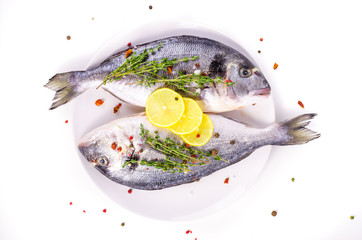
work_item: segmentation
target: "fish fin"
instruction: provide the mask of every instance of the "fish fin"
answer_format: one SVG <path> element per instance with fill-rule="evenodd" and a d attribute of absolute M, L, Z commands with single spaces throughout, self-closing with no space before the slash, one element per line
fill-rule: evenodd
<path fill-rule="evenodd" d="M 305 127 L 310 123 L 310 120 L 314 118 L 317 114 L 313 113 L 311 114 L 304 114 L 292 119 L 285 122 L 280 125 L 279 127 L 284 133 L 286 130 L 286 133 L 288 137 L 284 140 L 278 143 L 277 145 L 292 145 L 303 144 L 318 138 L 322 135 L 313 131 Z"/>
<path fill-rule="evenodd" d="M 107 92 L 120 101 L 124 103 L 130 104 L 130 103 L 121 98 L 112 92 L 108 89 L 104 88 L 102 88 L 103 90 Z"/>
<path fill-rule="evenodd" d="M 54 109 L 68 102 L 72 99 L 79 95 L 82 92 L 79 92 L 75 91 L 74 87 L 71 81 L 69 81 L 75 72 L 69 72 L 65 73 L 61 73 L 57 74 L 50 79 L 48 83 L 43 86 L 46 87 L 52 90 L 56 91 L 50 110 Z"/>

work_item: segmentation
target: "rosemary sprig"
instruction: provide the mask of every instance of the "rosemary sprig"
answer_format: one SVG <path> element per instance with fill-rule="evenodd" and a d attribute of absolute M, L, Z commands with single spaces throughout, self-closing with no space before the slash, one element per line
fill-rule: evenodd
<path fill-rule="evenodd" d="M 221 160 L 227 162 L 226 160 L 222 159 L 219 155 L 213 156 L 211 152 L 205 152 L 202 150 L 196 150 L 191 147 L 187 147 L 183 144 L 179 144 L 167 137 L 166 139 L 161 138 L 157 133 L 151 134 L 149 130 L 145 129 L 141 123 L 140 128 L 141 132 L 140 135 L 150 147 L 161 152 L 166 155 L 165 159 L 162 161 L 152 160 L 148 161 L 144 159 L 140 160 L 133 159 L 127 162 L 126 162 L 124 166 L 129 163 L 134 163 L 139 162 L 140 165 L 152 166 L 158 169 L 171 172 L 186 172 L 191 171 L 188 167 L 195 166 L 201 166 L 207 164 L 211 162 L 210 157 L 217 161 Z M 171 158 L 177 159 L 180 161 L 171 160 Z"/>
<path fill-rule="evenodd" d="M 231 80 L 223 80 L 221 77 L 211 78 L 203 74 L 184 74 L 179 70 L 178 75 L 172 78 L 168 78 L 164 73 L 169 72 L 176 63 L 192 61 L 196 60 L 199 56 L 185 57 L 181 59 L 176 58 L 172 59 L 164 58 L 160 60 L 147 61 L 149 55 L 159 50 L 162 46 L 162 42 L 160 42 L 158 46 L 155 48 L 146 49 L 138 55 L 134 52 L 126 58 L 125 62 L 115 70 L 108 74 L 101 84 L 97 88 L 97 89 L 101 86 L 114 81 L 120 80 L 125 76 L 132 75 L 137 77 L 137 82 L 130 84 L 137 84 L 149 87 L 158 83 L 163 83 L 169 86 L 173 86 L 182 91 L 196 96 L 200 93 L 190 91 L 187 89 L 193 82 L 197 84 L 199 88 L 203 88 L 206 83 L 223 83 L 229 86 L 235 84 Z"/>

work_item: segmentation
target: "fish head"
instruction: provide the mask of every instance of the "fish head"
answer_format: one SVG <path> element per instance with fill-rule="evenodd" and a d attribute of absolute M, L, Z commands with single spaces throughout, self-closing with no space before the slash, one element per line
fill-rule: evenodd
<path fill-rule="evenodd" d="M 251 105 L 257 102 L 263 101 L 270 96 L 271 89 L 269 83 L 259 69 L 246 58 L 235 57 L 223 62 L 219 69 L 225 69 L 217 75 L 223 78 L 224 82 L 229 82 L 228 84 L 222 83 L 215 84 L 215 93 L 222 99 L 223 105 L 220 111 L 236 109 Z M 217 105 L 215 102 L 213 105 Z"/>
<path fill-rule="evenodd" d="M 115 172 L 121 171 L 125 162 L 130 159 L 133 154 L 135 150 L 131 140 L 121 128 L 114 124 L 107 124 L 103 126 L 92 131 L 87 134 L 79 141 L 78 145 L 78 149 L 90 164 L 99 171 L 103 174 L 109 177 L 113 176 Z"/>
<path fill-rule="evenodd" d="M 238 58 L 227 63 L 227 68 L 225 80 L 229 80 L 235 83 L 231 86 L 233 91 L 229 91 L 229 96 L 239 98 L 239 99 L 252 98 L 269 97 L 271 89 L 269 83 L 261 72 L 256 66 L 246 59 L 242 59 Z"/>

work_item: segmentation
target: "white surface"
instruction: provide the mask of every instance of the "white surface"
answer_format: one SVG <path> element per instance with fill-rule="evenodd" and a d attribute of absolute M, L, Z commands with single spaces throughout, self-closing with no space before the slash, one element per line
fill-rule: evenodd
<path fill-rule="evenodd" d="M 1 122 L 0 213 L 0 239 L 159 239 L 294 239 L 362 239 L 362 233 L 362 184 L 360 148 L 361 124 L 360 95 L 362 84 L 360 70 L 362 50 L 361 16 L 358 1 L 333 2 L 329 1 L 305 1 L 299 4 L 283 1 L 225 1 L 214 3 L 207 1 L 97 1 L 11 1 L 1 0 L 0 5 L 0 57 L 2 93 L 1 100 L 3 111 Z M 54 93 L 42 87 L 53 74 L 65 71 L 85 69 L 89 61 L 104 44 L 120 32 L 127 32 L 145 23 L 151 23 L 161 19 L 183 21 L 204 24 L 223 31 L 252 55 L 271 85 L 275 103 L 277 120 L 283 120 L 306 112 L 316 112 L 320 115 L 309 126 L 322 134 L 322 138 L 302 146 L 273 147 L 268 163 L 252 188 L 234 202 L 215 214 L 193 221 L 161 221 L 142 217 L 120 206 L 94 184 L 78 157 L 74 144 L 73 119 L 73 103 L 53 111 L 47 111 Z M 297 103 L 298 99 L 305 104 L 304 110 Z M 279 215 L 272 217 L 270 213 L 276 209 Z M 279 63 L 279 68 L 273 71 L 274 62 Z M 193 230 L 192 234 L 184 234 L 187 229 Z M 356 216 L 353 221 L 348 218 L 352 215 Z M 66 40 L 67 35 L 72 36 L 71 40 Z M 147 9 L 151 3 L 154 9 Z M 123 222 L 127 224 L 123 227 L 119 226 Z M 295 182 L 289 181 L 294 176 Z"/>

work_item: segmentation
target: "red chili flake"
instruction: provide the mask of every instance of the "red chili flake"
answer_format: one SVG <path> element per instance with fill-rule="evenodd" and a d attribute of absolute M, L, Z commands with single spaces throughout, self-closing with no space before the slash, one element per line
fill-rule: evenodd
<path fill-rule="evenodd" d="M 304 104 L 300 101 L 298 101 L 298 105 L 299 104 L 301 108 L 304 108 Z"/>
<path fill-rule="evenodd" d="M 132 155 L 133 154 L 129 154 L 130 158 Z"/>
<path fill-rule="evenodd" d="M 224 184 L 228 184 L 229 182 L 229 178 L 227 178 L 224 180 Z"/>
<path fill-rule="evenodd" d="M 100 106 L 105 102 L 101 99 L 97 99 L 99 100 L 96 100 L 95 104 L 98 106 Z"/>
<path fill-rule="evenodd" d="M 203 73 L 205 72 L 201 73 L 201 76 L 207 76 L 207 73 Z"/>
<path fill-rule="evenodd" d="M 196 156 L 195 155 L 191 155 L 192 158 L 196 158 Z"/>
<path fill-rule="evenodd" d="M 68 121 L 68 120 L 66 120 L 65 122 L 67 125 Z"/>
<path fill-rule="evenodd" d="M 172 72 L 172 67 L 167 67 L 168 74 L 171 74 Z"/>
<path fill-rule="evenodd" d="M 106 213 L 108 211 L 105 209 L 103 209 L 103 212 Z"/>
<path fill-rule="evenodd" d="M 117 146 L 117 143 L 115 142 L 113 142 L 111 146 L 112 149 L 115 150 L 116 150 Z"/>
<path fill-rule="evenodd" d="M 132 193 L 132 189 L 129 189 L 128 192 L 130 195 Z"/>
<path fill-rule="evenodd" d="M 187 230 L 186 233 L 187 234 L 192 233 L 192 231 L 191 230 Z"/>
<path fill-rule="evenodd" d="M 133 52 L 132 49 L 129 49 L 126 51 L 125 58 L 128 58 L 132 53 Z"/>
<path fill-rule="evenodd" d="M 276 63 L 274 63 L 273 68 L 275 71 L 278 67 L 278 64 Z"/>
<path fill-rule="evenodd" d="M 263 41 L 263 38 L 260 38 L 260 41 Z"/>
<path fill-rule="evenodd" d="M 191 146 L 188 144 L 186 144 L 186 147 L 189 148 Z"/>
<path fill-rule="evenodd" d="M 145 169 L 148 170 L 149 170 L 149 168 Z"/>
<path fill-rule="evenodd" d="M 198 63 L 196 63 L 195 66 L 197 68 L 201 65 Z"/>
<path fill-rule="evenodd" d="M 192 178 L 195 179 L 195 177 Z"/>
<path fill-rule="evenodd" d="M 119 152 L 123 151 L 122 150 L 122 147 L 118 147 L 117 150 Z"/>
<path fill-rule="evenodd" d="M 133 136 L 131 136 L 128 138 L 132 141 L 133 140 Z"/>
<path fill-rule="evenodd" d="M 83 213 L 86 213 L 85 209 L 84 211 L 83 209 Z"/>
<path fill-rule="evenodd" d="M 72 205 L 74 203 L 70 202 L 69 205 Z"/>
<path fill-rule="evenodd" d="M 127 45 L 127 46 L 131 46 L 131 42 L 130 41 Z"/>
<path fill-rule="evenodd" d="M 140 154 L 139 150 L 137 153 L 138 154 Z"/>
<path fill-rule="evenodd" d="M 119 109 L 122 105 L 120 102 L 118 105 L 113 108 L 115 114 L 116 113 L 117 113 Z"/>
<path fill-rule="evenodd" d="M 196 138 L 200 138 L 200 134 L 198 134 L 197 133 Z"/>

